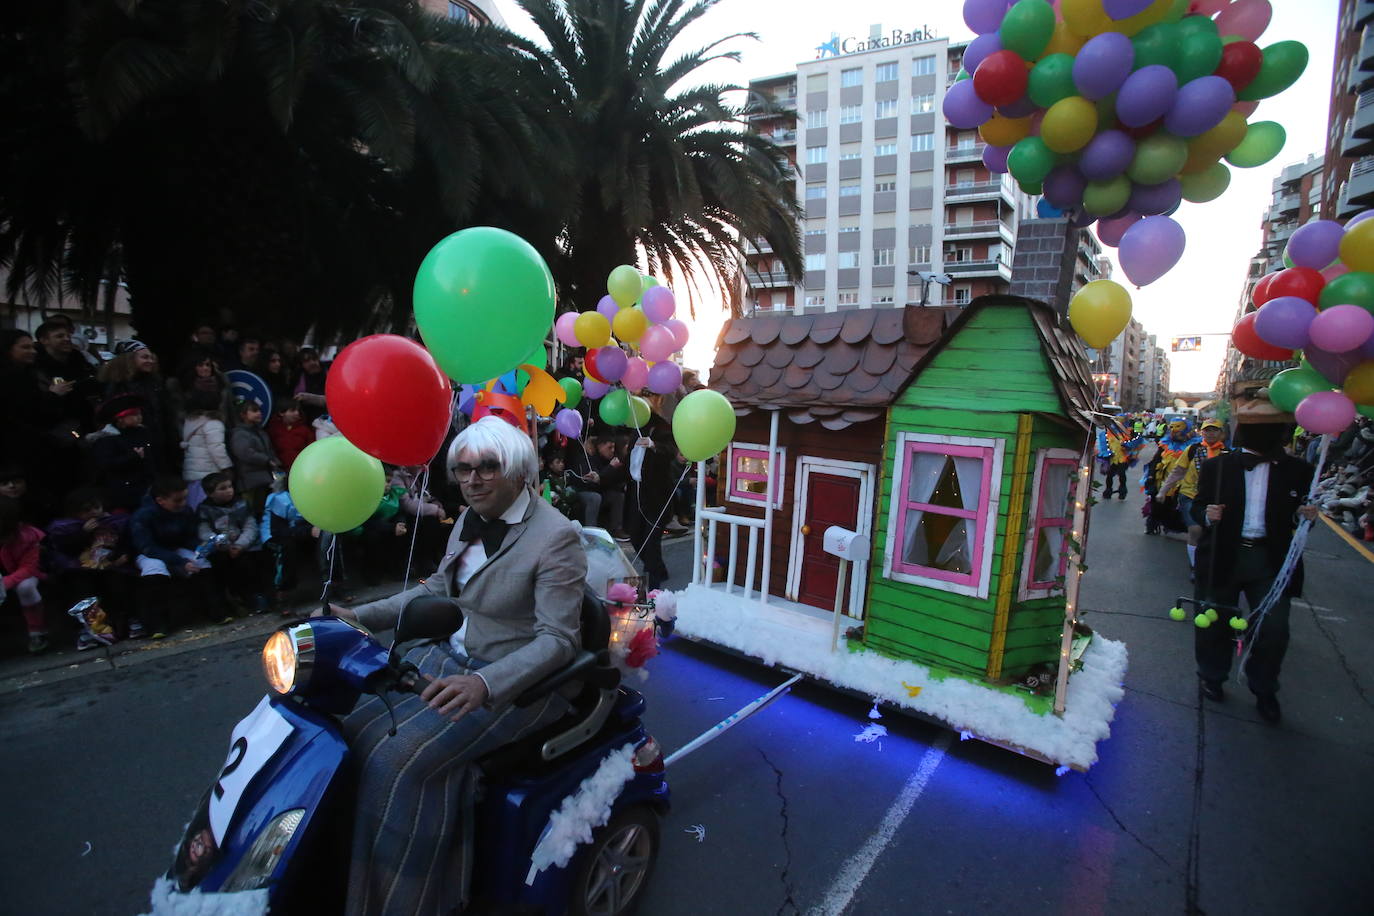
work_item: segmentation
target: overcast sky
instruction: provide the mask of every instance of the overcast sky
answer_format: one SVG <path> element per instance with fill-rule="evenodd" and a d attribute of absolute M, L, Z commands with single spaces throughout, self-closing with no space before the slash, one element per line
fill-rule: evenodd
<path fill-rule="evenodd" d="M 1337 0 L 1271 0 L 1275 8 L 1272 22 L 1258 43 L 1262 46 L 1291 38 L 1305 43 L 1311 59 L 1302 79 L 1278 97 L 1262 103 L 1251 120 L 1272 120 L 1284 125 L 1288 138 L 1284 149 L 1272 163 L 1255 169 L 1233 169 L 1229 190 L 1215 202 L 1198 205 L 1184 203 L 1175 216 L 1187 233 L 1188 246 L 1180 262 L 1165 278 L 1136 291 L 1118 270 L 1113 278 L 1132 291 L 1135 316 L 1168 352 L 1171 337 L 1229 331 L 1250 260 L 1261 244 L 1260 222 L 1270 202 L 1272 181 L 1285 166 L 1324 150 L 1337 13 Z M 849 0 L 841 4 L 811 0 L 725 0 L 686 32 L 681 51 L 735 31 L 755 31 L 760 40 L 738 40 L 741 63 L 720 62 L 701 72 L 710 80 L 742 84 L 753 78 L 789 71 L 814 56 L 814 48 L 832 34 L 866 36 L 872 23 L 910 31 L 924 24 L 954 41 L 972 38 L 961 17 L 962 3 L 952 0 L 917 4 L 875 0 Z M 1176 390 L 1212 389 L 1225 348 L 1225 337 L 1205 338 L 1200 353 L 1172 353 L 1172 387 Z M 700 313 L 685 357 L 689 367 L 709 367 L 722 315 Z M 501 8 L 512 30 L 528 33 L 530 27 L 515 4 L 502 0 Z"/>

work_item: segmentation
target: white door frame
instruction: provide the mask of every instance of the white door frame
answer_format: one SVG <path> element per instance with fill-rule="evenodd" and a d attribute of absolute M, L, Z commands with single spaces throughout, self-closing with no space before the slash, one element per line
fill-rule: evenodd
<path fill-rule="evenodd" d="M 811 471 L 858 479 L 860 483 L 857 512 L 858 533 L 872 538 L 875 465 L 807 455 L 800 455 L 797 460 L 794 478 L 795 493 L 792 516 L 792 526 L 786 594 L 790 600 L 798 601 L 803 553 L 803 537 L 799 529 L 806 521 L 803 517 L 807 503 L 809 478 Z M 864 609 L 863 600 L 865 592 L 869 560 L 851 564 L 849 589 L 849 616 L 862 619 Z"/>

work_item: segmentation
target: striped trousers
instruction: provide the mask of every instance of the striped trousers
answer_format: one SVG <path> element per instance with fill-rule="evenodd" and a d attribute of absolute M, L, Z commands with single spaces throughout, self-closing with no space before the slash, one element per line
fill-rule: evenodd
<path fill-rule="evenodd" d="M 396 736 L 387 736 L 393 718 L 379 698 L 371 697 L 361 702 L 342 724 L 352 749 L 359 779 L 346 912 L 350 916 L 440 916 L 468 903 L 477 776 L 476 759 L 567 714 L 569 703 L 556 693 L 527 708 L 479 709 L 454 722 L 437 715 L 416 694 L 394 695 Z M 473 673 L 481 664 L 454 654 L 445 642 L 413 648 L 406 658 L 431 677 Z"/>

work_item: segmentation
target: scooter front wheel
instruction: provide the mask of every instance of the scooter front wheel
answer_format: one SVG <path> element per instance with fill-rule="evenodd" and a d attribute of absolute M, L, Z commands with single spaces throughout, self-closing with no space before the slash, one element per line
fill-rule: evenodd
<path fill-rule="evenodd" d="M 660 832 L 658 815 L 648 806 L 635 806 L 622 811 L 594 832 L 592 842 L 580 855 L 575 865 L 571 882 L 568 911 L 571 916 L 619 916 L 632 912 L 641 897 L 659 850 Z"/>

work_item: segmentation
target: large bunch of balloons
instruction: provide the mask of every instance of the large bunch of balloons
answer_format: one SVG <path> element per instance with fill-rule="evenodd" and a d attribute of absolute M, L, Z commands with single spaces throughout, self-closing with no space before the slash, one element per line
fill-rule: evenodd
<path fill-rule="evenodd" d="M 964 0 L 963 19 L 978 36 L 966 49 L 958 79 L 945 95 L 943 111 L 950 125 L 977 129 L 987 143 L 983 161 L 994 173 L 1010 172 L 1026 193 L 1045 196 L 1041 213 L 1067 213 L 1079 227 L 1096 222 L 1099 240 L 1118 249 L 1121 268 L 1134 285 L 1145 286 L 1166 274 L 1180 259 L 1186 242 L 1183 230 L 1170 216 L 1184 200 L 1201 204 L 1220 197 L 1231 181 L 1228 166 L 1252 168 L 1273 160 L 1286 141 L 1283 126 L 1271 121 L 1248 122 L 1259 101 L 1284 91 L 1298 79 L 1309 60 L 1306 48 L 1297 41 L 1280 41 L 1262 49 L 1256 44 L 1273 13 L 1266 0 Z M 1113 281 L 1098 281 L 1081 291 L 1070 322 L 1091 347 L 1106 346 L 1130 321 L 1129 294 Z"/>
<path fill-rule="evenodd" d="M 1256 310 L 1246 313 L 1233 329 L 1232 342 L 1240 352 L 1258 359 L 1289 360 L 1299 356 L 1302 364 L 1279 373 L 1270 383 L 1269 398 L 1280 409 L 1294 413 L 1299 424 L 1311 432 L 1335 434 L 1350 426 L 1358 413 L 1374 417 L 1374 211 L 1365 211 L 1344 225 L 1330 220 L 1314 220 L 1297 229 L 1290 238 L 1284 256 L 1288 268 L 1266 275 L 1255 285 L 1252 296 Z"/>

